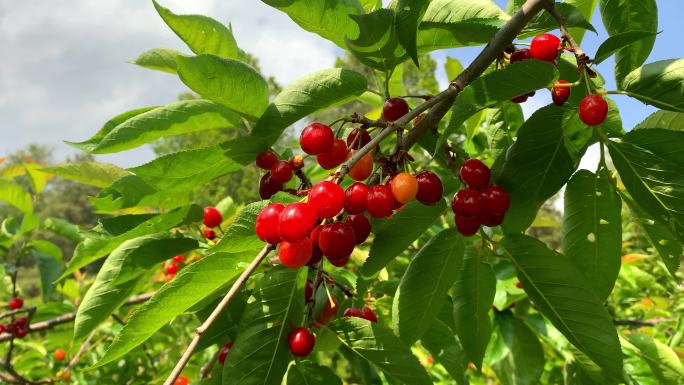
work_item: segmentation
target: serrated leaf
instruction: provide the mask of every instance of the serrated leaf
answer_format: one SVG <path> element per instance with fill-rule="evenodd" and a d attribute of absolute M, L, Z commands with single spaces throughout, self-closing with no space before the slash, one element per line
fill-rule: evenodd
<path fill-rule="evenodd" d="M 10 181 L 0 179 L 0 201 L 3 201 L 15 207 L 25 213 L 33 213 L 33 203 L 31 195 L 18 184 Z"/>
<path fill-rule="evenodd" d="M 465 378 L 466 362 L 465 354 L 461 345 L 447 325 L 447 324 L 438 319 L 432 322 L 432 325 L 422 337 L 421 344 L 428 350 L 435 360 L 441 364 L 458 384 L 462 385 L 467 383 Z"/>
<path fill-rule="evenodd" d="M 412 344 L 417 340 L 431 327 L 431 323 L 444 305 L 448 291 L 454 283 L 462 264 L 464 248 L 462 237 L 453 228 L 443 230 L 427 242 L 410 262 L 406 271 L 402 277 L 395 295 L 392 308 L 392 320 L 394 332 L 408 344 Z"/>
<path fill-rule="evenodd" d="M 649 116 L 640 123 L 635 126 L 634 130 L 640 129 L 655 128 L 684 131 L 684 113 L 671 111 L 659 110 Z"/>
<path fill-rule="evenodd" d="M 564 0 L 563 4 L 564 3 L 569 4 L 575 7 L 586 20 L 591 21 L 595 9 L 597 4 L 598 4 L 598 0 Z M 586 30 L 582 28 L 569 28 L 569 32 L 570 34 L 578 44 L 581 44 Z"/>
<path fill-rule="evenodd" d="M 610 315 L 592 289 L 591 285 L 572 261 L 566 257 L 547 248 L 545 244 L 533 238 L 522 235 L 509 235 L 502 240 L 501 245 L 507 250 L 518 273 L 518 277 L 525 291 L 541 313 L 576 347 L 607 372 L 617 376 L 622 375 L 622 356 L 616 331 Z"/>
<path fill-rule="evenodd" d="M 389 330 L 378 324 L 370 322 L 364 319 L 352 317 L 343 317 L 328 325 L 329 329 L 336 333 L 340 341 L 356 355 L 369 362 L 394 380 L 413 385 L 432 384 L 430 378 L 411 351 L 410 347 L 397 337 Z"/>
<path fill-rule="evenodd" d="M 678 131 L 655 128 L 647 130 L 640 130 L 632 131 L 623 138 L 623 142 L 628 142 L 647 150 L 660 157 L 680 167 L 684 168 L 684 131 Z"/>
<path fill-rule="evenodd" d="M 620 88 L 632 96 L 647 104 L 663 109 L 673 111 L 684 112 L 684 59 L 672 59 L 659 61 L 647 64 L 630 72 L 623 80 Z"/>
<path fill-rule="evenodd" d="M 267 81 L 254 68 L 249 65 L 237 60 L 223 58 L 215 55 L 204 54 L 193 57 L 180 56 L 176 57 L 178 74 L 181 80 L 191 89 L 203 97 L 226 107 L 232 110 L 254 118 L 259 117 L 267 107 L 269 94 Z"/>
<path fill-rule="evenodd" d="M 265 385 L 280 385 L 286 372 L 288 364 L 292 356 L 288 346 L 289 333 L 301 323 L 304 312 L 304 288 L 306 281 L 307 269 L 291 269 L 282 267 L 266 272 L 257 284 L 242 316 L 234 344 L 223 368 L 223 382 L 242 385 L 260 384 Z"/>
<path fill-rule="evenodd" d="M 498 371 L 499 377 L 504 385 L 535 385 L 540 383 L 540 377 L 544 369 L 545 360 L 542 346 L 538 338 L 523 321 L 513 316 L 509 311 L 497 316 L 497 319 L 501 333 L 502 339 L 508 349 L 508 354 L 497 364 L 502 369 Z"/>
<path fill-rule="evenodd" d="M 416 41 L 419 24 L 429 4 L 429 0 L 399 0 L 395 9 L 395 21 L 394 23 L 399 41 L 416 65 L 419 66 L 418 58 L 417 45 Z"/>
<path fill-rule="evenodd" d="M 374 241 L 371 247 L 369 255 L 361 269 L 361 274 L 367 277 L 371 276 L 378 272 L 383 268 L 393 259 L 403 251 L 425 231 L 444 211 L 446 207 L 445 201 L 443 199 L 434 205 L 430 206 L 423 205 L 417 201 L 410 202 L 392 216 L 375 235 Z"/>
<path fill-rule="evenodd" d="M 287 374 L 286 385 L 342 385 L 342 381 L 340 379 L 330 368 L 307 361 L 300 361 L 291 365 L 288 369 Z"/>
<path fill-rule="evenodd" d="M 94 148 L 111 132 L 118 126 L 132 118 L 152 110 L 159 108 L 159 106 L 152 106 L 150 107 L 145 107 L 128 111 L 120 114 L 112 118 L 101 127 L 96 134 L 86 141 L 79 143 L 87 148 Z M 67 144 L 72 144 L 74 143 L 66 141 Z"/>
<path fill-rule="evenodd" d="M 666 345 L 648 335 L 641 333 L 625 334 L 625 338 L 629 343 L 636 354 L 648 364 L 656 378 L 660 381 L 659 383 L 665 385 L 674 385 L 681 384 L 681 381 L 684 376 L 684 368 L 676 352 Z"/>
<path fill-rule="evenodd" d="M 658 33 L 649 31 L 628 31 L 616 34 L 603 41 L 597 50 L 593 60 L 595 64 L 599 64 L 623 48 L 628 47 L 632 44 L 648 37 L 653 37 Z"/>
<path fill-rule="evenodd" d="M 554 6 L 561 15 L 566 26 L 569 27 L 579 28 L 591 31 L 597 33 L 594 27 L 574 5 L 567 3 L 555 3 Z M 542 33 L 559 28 L 558 27 L 558 22 L 547 12 L 541 12 L 534 17 L 521 32 L 521 37 L 533 36 Z"/>
<path fill-rule="evenodd" d="M 238 47 L 231 31 L 225 26 L 219 22 L 209 17 L 201 15 L 177 15 L 160 5 L 154 0 L 153 0 L 154 6 L 159 14 L 165 22 L 186 44 L 195 54 L 213 54 L 221 57 L 230 58 L 238 58 Z"/>
<path fill-rule="evenodd" d="M 382 8 L 367 14 L 350 16 L 358 26 L 359 34 L 345 37 L 346 47 L 360 62 L 372 68 L 389 73 L 396 66 L 408 58 L 407 50 L 400 44 L 398 26 L 395 27 L 395 13 L 393 9 Z"/>
<path fill-rule="evenodd" d="M 453 302 L 454 329 L 463 347 L 467 359 L 477 367 L 481 369 L 483 359 L 492 331 L 492 326 L 489 316 L 496 290 L 496 279 L 493 269 L 489 263 L 481 259 L 481 255 L 472 248 L 467 248 L 461 269 L 454 285 L 452 298 Z"/>
<path fill-rule="evenodd" d="M 176 74 L 177 72 L 176 56 L 185 56 L 184 54 L 176 50 L 168 48 L 154 48 L 156 49 L 151 49 L 140 54 L 132 63 L 145 68 L 156 70 L 169 73 Z"/>
<path fill-rule="evenodd" d="M 84 184 L 103 188 L 108 186 L 129 173 L 127 171 L 113 164 L 96 162 L 79 162 L 77 163 L 63 163 L 55 166 L 42 168 L 41 171 L 49 173 L 62 178 L 72 180 Z"/>
<path fill-rule="evenodd" d="M 261 210 L 268 205 L 269 201 L 260 201 L 248 205 L 239 212 L 232 223 L 225 231 L 219 242 L 208 250 L 208 253 L 223 252 L 229 252 L 233 253 L 248 250 L 252 250 L 266 245 L 256 236 L 255 227 L 256 219 Z"/>
<path fill-rule="evenodd" d="M 44 240 L 32 240 L 31 245 L 34 250 L 33 254 L 36 259 L 36 263 L 40 276 L 41 286 L 44 302 L 46 302 L 54 290 L 55 286 L 55 280 L 61 275 L 64 268 L 64 263 L 62 257 L 62 251 L 58 246 L 51 242 Z"/>

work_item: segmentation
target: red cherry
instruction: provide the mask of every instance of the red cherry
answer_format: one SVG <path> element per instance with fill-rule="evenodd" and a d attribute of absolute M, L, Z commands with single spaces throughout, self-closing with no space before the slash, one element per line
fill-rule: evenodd
<path fill-rule="evenodd" d="M 602 96 L 597 94 L 589 95 L 582 99 L 579 105 L 579 117 L 584 123 L 590 126 L 597 126 L 604 122 L 607 116 L 608 110 L 608 104 Z"/>
<path fill-rule="evenodd" d="M 352 228 L 354 235 L 356 245 L 363 243 L 368 237 L 371 231 L 371 224 L 367 217 L 362 214 L 357 215 L 350 215 L 345 219 L 345 223 L 349 224 Z"/>
<path fill-rule="evenodd" d="M 530 49 L 531 58 L 549 62 L 556 62 L 561 41 L 557 36 L 551 34 L 545 33 L 535 36 L 531 42 Z"/>
<path fill-rule="evenodd" d="M 527 95 L 522 95 L 511 99 L 511 102 L 519 104 L 524 102 L 527 101 L 528 97 Z"/>
<path fill-rule="evenodd" d="M 350 255 L 346 255 L 348 256 L 342 258 L 336 259 L 332 258 L 328 258 L 329 263 L 336 267 L 342 267 L 346 265 L 350 260 Z"/>
<path fill-rule="evenodd" d="M 324 255 L 337 260 L 347 257 L 353 252 L 355 245 L 355 238 L 353 229 L 349 224 L 341 222 L 336 222 L 334 223 L 323 226 L 319 236 L 319 246 Z"/>
<path fill-rule="evenodd" d="M 5 327 L 5 331 L 10 334 L 15 334 L 17 327 L 14 323 L 7 323 Z"/>
<path fill-rule="evenodd" d="M 373 158 L 371 154 L 367 153 L 350 169 L 348 175 L 353 179 L 357 181 L 361 181 L 367 179 L 371 175 L 373 167 Z M 350 158 L 357 150 L 353 150 L 349 154 Z"/>
<path fill-rule="evenodd" d="M 505 213 L 510 206 L 510 198 L 507 192 L 502 187 L 495 185 L 487 185 L 482 192 L 482 203 L 484 208 L 484 212 L 488 214 L 494 213 L 499 214 Z"/>
<path fill-rule="evenodd" d="M 469 159 L 463 163 L 460 169 L 460 177 L 463 182 L 473 188 L 479 188 L 484 187 L 488 184 L 491 175 L 490 170 L 484 163 L 477 159 Z"/>
<path fill-rule="evenodd" d="M 457 192 L 452 199 L 451 206 L 453 212 L 459 216 L 472 217 L 477 217 L 481 215 L 484 207 L 482 195 L 478 190 L 471 188 L 465 188 L 467 189 L 462 189 Z"/>
<path fill-rule="evenodd" d="M 323 308 L 319 313 L 316 319 L 316 322 L 321 325 L 325 325 L 334 319 L 337 315 L 339 308 L 339 301 L 335 296 L 331 296 L 333 303 L 331 304 L 330 300 L 326 300 Z"/>
<path fill-rule="evenodd" d="M 482 224 L 483 225 L 490 227 L 494 227 L 499 225 L 503 222 L 505 214 L 506 213 L 490 213 L 485 215 L 481 218 Z"/>
<path fill-rule="evenodd" d="M 292 179 L 293 173 L 293 167 L 291 163 L 283 160 L 278 160 L 270 170 L 271 178 L 278 182 L 282 183 L 286 183 Z"/>
<path fill-rule="evenodd" d="M 520 49 L 513 52 L 510 57 L 510 63 L 531 59 L 531 54 L 529 49 Z"/>
<path fill-rule="evenodd" d="M 229 352 L 233 345 L 232 341 L 230 341 L 220 349 L 218 356 L 218 360 L 221 365 L 223 365 L 227 357 Z"/>
<path fill-rule="evenodd" d="M 26 327 L 21 326 L 17 326 L 15 331 L 14 334 L 15 337 L 20 338 L 20 339 L 25 337 L 28 333 L 28 331 Z"/>
<path fill-rule="evenodd" d="M 314 292 L 313 287 L 310 281 L 307 280 L 306 282 L 305 291 L 305 301 L 309 302 L 308 301 L 312 298 Z"/>
<path fill-rule="evenodd" d="M 523 286 L 522 286 L 521 282 L 516 282 L 516 288 L 521 289 L 522 289 Z"/>
<path fill-rule="evenodd" d="M 270 244 L 277 244 L 281 240 L 278 232 L 279 222 L 279 217 L 285 206 L 279 203 L 273 203 L 263 208 L 257 217 L 255 227 L 256 234 L 261 240 Z"/>
<path fill-rule="evenodd" d="M 179 269 L 178 265 L 172 262 L 172 263 L 167 264 L 165 268 L 166 273 L 171 274 L 175 274 Z"/>
<path fill-rule="evenodd" d="M 331 128 L 321 123 L 315 122 L 305 127 L 300 136 L 300 146 L 304 152 L 311 155 L 315 155 L 329 151 L 332 148 L 335 136 Z"/>
<path fill-rule="evenodd" d="M 259 188 L 259 194 L 262 199 L 269 199 L 278 192 L 283 189 L 283 183 L 279 182 L 272 178 L 270 172 L 261 177 Z"/>
<path fill-rule="evenodd" d="M 278 156 L 274 151 L 268 150 L 257 155 L 256 160 L 256 164 L 260 169 L 270 170 L 275 164 L 279 160 Z"/>
<path fill-rule="evenodd" d="M 173 257 L 172 261 L 178 264 L 181 263 L 183 263 L 184 259 L 184 256 L 181 254 Z"/>
<path fill-rule="evenodd" d="M 309 237 L 312 243 L 313 250 L 312 252 L 312 256 L 307 265 L 311 266 L 315 266 L 323 258 L 323 253 L 320 249 L 319 244 L 319 239 L 320 231 L 322 230 L 322 226 L 318 225 L 310 233 Z"/>
<path fill-rule="evenodd" d="M 371 322 L 377 323 L 377 317 L 374 311 L 367 306 L 363 306 L 362 308 L 354 307 L 346 309 L 343 315 L 345 317 L 351 317 L 362 318 L 367 320 Z"/>
<path fill-rule="evenodd" d="M 316 216 L 315 211 L 311 206 L 306 203 L 301 202 L 297 202 L 289 205 L 283 209 L 279 217 L 279 222 L 278 231 L 281 239 L 289 241 L 296 241 L 308 236 L 313 229 L 316 223 Z"/>
<path fill-rule="evenodd" d="M 315 336 L 307 328 L 299 327 L 294 329 L 289 336 L 289 345 L 291 353 L 296 356 L 303 357 L 309 355 L 312 351 L 314 347 L 315 341 Z"/>
<path fill-rule="evenodd" d="M 561 106 L 566 103 L 569 98 L 571 90 L 571 87 L 553 87 L 551 92 L 552 94 L 552 100 L 555 105 Z M 558 80 L 557 83 L 560 84 L 568 84 L 568 82 L 564 80 Z"/>
<path fill-rule="evenodd" d="M 6 330 L 6 329 L 5 325 L 1 324 L 0 325 L 0 334 L 4 333 Z"/>
<path fill-rule="evenodd" d="M 27 325 L 28 323 L 28 317 L 24 316 L 23 316 L 16 319 L 15 324 L 17 327 L 22 326 L 22 327 Z"/>
<path fill-rule="evenodd" d="M 346 141 L 348 149 L 349 148 L 357 150 L 369 143 L 372 139 L 370 135 L 367 130 L 363 129 L 354 128 L 348 135 Z"/>
<path fill-rule="evenodd" d="M 366 210 L 366 201 L 369 189 L 365 184 L 359 182 L 355 182 L 348 187 L 345 192 L 345 203 L 344 207 L 345 211 L 349 214 L 359 214 Z"/>
<path fill-rule="evenodd" d="M 204 207 L 204 213 L 203 224 L 209 228 L 213 228 L 221 224 L 223 220 L 221 213 L 217 209 L 213 207 Z"/>
<path fill-rule="evenodd" d="M 338 184 L 325 180 L 315 184 L 309 193 L 307 202 L 314 208 L 319 218 L 331 218 L 337 215 L 344 208 L 345 202 L 345 192 Z"/>
<path fill-rule="evenodd" d="M 434 173 L 428 171 L 426 172 L 422 172 L 416 175 L 416 179 L 418 183 L 418 191 L 416 197 L 418 201 L 426 205 L 433 205 L 443 198 L 443 185 L 441 179 Z"/>
<path fill-rule="evenodd" d="M 467 217 L 456 215 L 455 218 L 456 227 L 461 234 L 465 236 L 471 236 L 475 234 L 479 230 L 480 226 L 480 219 L 477 217 Z"/>
<path fill-rule="evenodd" d="M 313 249 L 311 241 L 307 236 L 296 241 L 282 241 L 278 247 L 278 256 L 281 263 L 283 265 L 290 268 L 297 268 L 306 265 L 311 258 Z"/>
<path fill-rule="evenodd" d="M 396 98 L 391 98 L 385 101 L 382 114 L 384 119 L 387 121 L 392 122 L 397 120 L 405 115 L 409 112 L 409 105 L 404 99 L 395 97 Z"/>
<path fill-rule="evenodd" d="M 345 141 L 341 139 L 336 139 L 333 144 L 332 148 L 326 152 L 321 153 L 316 156 L 318 162 L 321 167 L 327 170 L 332 169 L 340 165 L 347 157 L 347 149 Z"/>
<path fill-rule="evenodd" d="M 367 212 L 374 218 L 379 218 L 386 217 L 391 214 L 394 206 L 394 198 L 390 188 L 385 185 L 377 185 L 369 188 L 366 203 Z"/>
<path fill-rule="evenodd" d="M 8 305 L 10 310 L 14 310 L 19 309 L 23 307 L 24 303 L 23 299 L 22 299 L 18 297 L 15 297 L 10 300 Z"/>
<path fill-rule="evenodd" d="M 186 376 L 182 375 L 180 375 L 176 380 L 174 383 L 174 385 L 187 385 L 189 384 L 189 380 Z"/>
<path fill-rule="evenodd" d="M 205 229 L 204 232 L 204 237 L 209 240 L 213 240 L 216 238 L 216 234 L 213 230 L 209 229 Z"/>

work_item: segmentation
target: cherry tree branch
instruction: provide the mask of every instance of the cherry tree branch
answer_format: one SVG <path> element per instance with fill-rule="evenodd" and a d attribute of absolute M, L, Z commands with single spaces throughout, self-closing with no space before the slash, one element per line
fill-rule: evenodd
<path fill-rule="evenodd" d="M 572 50 L 578 61 L 582 60 L 583 61 L 588 59 L 585 53 L 575 41 L 569 32 L 563 17 L 560 13 L 555 7 L 553 2 L 548 2 L 545 6 L 545 8 L 549 13 L 556 21 L 559 26 L 560 31 L 563 38 L 570 46 Z"/>

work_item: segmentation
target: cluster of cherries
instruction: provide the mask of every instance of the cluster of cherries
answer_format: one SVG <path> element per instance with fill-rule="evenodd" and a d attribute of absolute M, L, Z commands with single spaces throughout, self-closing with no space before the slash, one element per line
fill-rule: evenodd
<path fill-rule="evenodd" d="M 563 49 L 561 39 L 552 34 L 546 33 L 535 36 L 531 42 L 529 49 L 522 49 L 514 51 L 510 56 L 510 63 L 532 59 L 544 61 L 556 64 L 559 52 Z M 608 111 L 608 105 L 605 99 L 599 94 L 592 94 L 583 98 L 579 105 L 578 113 L 581 120 L 586 124 L 590 126 L 600 125 L 606 119 Z M 561 106 L 566 103 L 570 95 L 571 87 L 567 81 L 563 80 L 558 80 L 555 87 L 551 89 L 552 100 L 555 105 Z M 516 103 L 524 103 L 529 97 L 534 95 L 534 91 L 530 93 L 516 97 L 511 100 Z"/>
<path fill-rule="evenodd" d="M 472 236 L 478 231 L 481 225 L 492 227 L 500 225 L 503 221 L 506 212 L 510 206 L 510 197 L 502 187 L 489 183 L 491 175 L 490 169 L 478 159 L 469 159 L 462 164 L 459 173 L 461 179 L 468 187 L 460 190 L 452 197 L 451 208 L 455 215 L 455 221 L 458 231 L 465 236 Z"/>
<path fill-rule="evenodd" d="M 0 334 L 5 333 L 5 332 L 11 334 L 16 338 L 24 338 L 28 334 L 29 320 L 27 316 L 23 316 L 17 318 L 12 322 L 5 324 L 0 324 Z M 24 300 L 18 297 L 13 297 L 9 302 L 7 307 L 11 310 L 15 310 L 22 309 L 24 305 Z"/>
<path fill-rule="evenodd" d="M 167 261 L 164 267 L 166 274 L 165 280 L 168 282 L 172 280 L 180 269 L 180 265 L 184 262 L 184 256 L 181 254 L 174 256 L 171 260 Z"/>
<path fill-rule="evenodd" d="M 219 227 L 223 220 L 221 213 L 214 207 L 205 207 L 204 210 L 203 223 L 206 228 L 203 233 L 204 237 L 209 240 L 213 240 L 217 237 L 214 228 Z"/>

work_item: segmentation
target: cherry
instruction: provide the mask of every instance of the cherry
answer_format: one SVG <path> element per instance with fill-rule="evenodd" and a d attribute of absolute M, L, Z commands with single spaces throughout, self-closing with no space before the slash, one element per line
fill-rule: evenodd
<path fill-rule="evenodd" d="M 348 148 L 356 149 L 357 150 L 369 143 L 371 141 L 371 137 L 367 130 L 363 129 L 354 128 L 348 135 L 346 141 Z"/>
<path fill-rule="evenodd" d="M 214 231 L 214 230 L 209 229 L 205 229 L 204 232 L 204 237 L 209 240 L 213 240 L 216 238 L 216 234 Z"/>
<path fill-rule="evenodd" d="M 270 170 L 275 164 L 279 160 L 278 156 L 274 151 L 268 150 L 257 155 L 256 160 L 256 164 L 260 169 Z"/>
<path fill-rule="evenodd" d="M 552 96 L 552 100 L 555 105 L 560 106 L 566 103 L 570 95 L 571 87 L 553 87 L 551 92 Z M 568 82 L 564 80 L 558 80 L 556 84 L 568 84 Z"/>
<path fill-rule="evenodd" d="M 5 331 L 10 334 L 15 334 L 16 332 L 17 326 L 13 323 L 8 323 L 5 328 L 7 329 Z"/>
<path fill-rule="evenodd" d="M 460 216 L 473 217 L 477 217 L 481 215 L 483 210 L 483 201 L 482 194 L 477 190 L 472 188 L 460 189 L 453 197 L 451 204 L 452 211 L 456 214 Z"/>
<path fill-rule="evenodd" d="M 15 322 L 15 325 L 19 327 L 20 326 L 26 326 L 28 323 L 28 317 L 24 316 L 17 318 Z"/>
<path fill-rule="evenodd" d="M 392 122 L 397 120 L 405 115 L 409 112 L 409 105 L 404 99 L 395 97 L 396 98 L 391 98 L 385 101 L 382 112 L 383 118 L 387 121 Z"/>
<path fill-rule="evenodd" d="M 608 110 L 608 104 L 602 96 L 597 94 L 589 95 L 582 99 L 579 105 L 579 117 L 584 123 L 590 126 L 597 126 L 604 122 L 607 116 Z"/>
<path fill-rule="evenodd" d="M 484 187 L 488 184 L 491 175 L 490 170 L 484 163 L 477 159 L 469 159 L 464 162 L 461 167 L 459 172 L 461 180 L 466 184 L 473 188 L 480 188 Z"/>
<path fill-rule="evenodd" d="M 167 274 L 165 278 L 165 282 L 169 282 L 175 278 L 175 274 Z"/>
<path fill-rule="evenodd" d="M 319 225 L 310 232 L 309 239 L 311 240 L 313 249 L 311 258 L 307 265 L 311 266 L 315 266 L 321 260 L 323 256 L 323 252 L 321 250 L 319 246 L 319 236 L 323 226 Z"/>
<path fill-rule="evenodd" d="M 550 62 L 556 62 L 561 41 L 557 36 L 547 33 L 536 35 L 531 42 L 530 49 L 530 54 L 533 59 Z"/>
<path fill-rule="evenodd" d="M 24 303 L 23 299 L 22 299 L 18 297 L 15 297 L 10 300 L 8 305 L 10 310 L 14 310 L 19 309 L 23 307 Z"/>
<path fill-rule="evenodd" d="M 371 154 L 367 153 L 350 169 L 348 175 L 353 179 L 357 181 L 361 181 L 367 179 L 371 175 L 373 168 L 373 158 Z M 355 150 L 351 150 L 350 157 L 355 153 Z"/>
<path fill-rule="evenodd" d="M 223 365 L 227 357 L 229 352 L 233 345 L 233 341 L 229 341 L 228 343 L 221 348 L 218 354 L 218 360 L 221 365 Z"/>
<path fill-rule="evenodd" d="M 528 97 L 527 95 L 520 95 L 522 96 L 518 96 L 511 99 L 511 102 L 519 104 L 524 102 L 527 101 Z"/>
<path fill-rule="evenodd" d="M 367 212 L 373 217 L 378 218 L 386 217 L 391 214 L 394 206 L 394 198 L 390 188 L 384 185 L 377 185 L 369 188 L 366 203 Z"/>
<path fill-rule="evenodd" d="M 377 323 L 377 317 L 375 313 L 372 309 L 367 306 L 364 306 L 360 308 L 356 307 L 352 307 L 345 310 L 343 314 L 344 317 L 351 317 L 362 318 L 367 320 L 371 322 Z"/>
<path fill-rule="evenodd" d="M 357 215 L 350 215 L 345 219 L 345 223 L 349 224 L 352 228 L 354 235 L 356 245 L 363 243 L 368 237 L 371 231 L 371 224 L 367 217 L 362 214 Z"/>
<path fill-rule="evenodd" d="M 286 183 L 292 179 L 293 173 L 293 167 L 291 163 L 283 160 L 278 160 L 273 166 L 270 170 L 271 178 L 278 182 L 282 183 Z"/>
<path fill-rule="evenodd" d="M 510 63 L 527 60 L 532 58 L 531 54 L 530 49 L 521 49 L 514 51 L 510 56 Z"/>
<path fill-rule="evenodd" d="M 54 350 L 53 356 L 54 360 L 58 362 L 59 362 L 63 361 L 66 357 L 67 356 L 67 352 L 63 349 L 62 348 L 58 348 Z"/>
<path fill-rule="evenodd" d="M 499 225 L 503 222 L 505 214 L 506 213 L 489 213 L 485 215 L 481 218 L 481 220 L 482 224 L 489 227 L 494 227 Z"/>
<path fill-rule="evenodd" d="M 297 268 L 306 265 L 311 258 L 313 249 L 311 240 L 307 237 L 294 241 L 282 241 L 278 247 L 278 256 L 281 263 L 283 265 L 290 268 Z"/>
<path fill-rule="evenodd" d="M 329 151 L 332 148 L 335 136 L 331 128 L 326 125 L 316 122 L 314 122 L 304 128 L 300 136 L 300 146 L 304 152 L 311 155 L 315 155 Z"/>
<path fill-rule="evenodd" d="M 4 333 L 6 330 L 6 326 L 4 324 L 0 324 L 0 334 Z"/>
<path fill-rule="evenodd" d="M 334 223 L 323 226 L 319 236 L 319 246 L 324 255 L 337 260 L 347 257 L 353 252 L 355 244 L 355 238 L 353 229 L 348 223 L 340 222 L 336 222 Z"/>
<path fill-rule="evenodd" d="M 345 202 L 345 192 L 338 184 L 325 180 L 315 184 L 311 189 L 309 193 L 307 202 L 314 208 L 319 218 L 331 218 L 337 215 L 344 208 Z"/>
<path fill-rule="evenodd" d="M 310 281 L 308 280 L 306 281 L 305 292 L 305 301 L 307 302 L 311 299 L 314 292 L 313 287 Z"/>
<path fill-rule="evenodd" d="M 289 345 L 291 353 L 296 356 L 303 357 L 309 355 L 312 351 L 314 347 L 315 341 L 315 336 L 307 329 L 302 327 L 298 327 L 291 332 L 289 336 Z"/>
<path fill-rule="evenodd" d="M 184 259 L 184 256 L 181 254 L 180 254 L 173 257 L 172 261 L 178 264 L 179 263 L 183 263 Z"/>
<path fill-rule="evenodd" d="M 335 296 L 331 296 L 333 304 L 330 300 L 326 300 L 323 308 L 319 313 L 316 319 L 316 322 L 321 325 L 325 325 L 334 319 L 337 315 L 339 308 L 339 301 Z"/>
<path fill-rule="evenodd" d="M 279 222 L 279 217 L 285 206 L 279 203 L 273 203 L 263 208 L 257 217 L 255 227 L 256 234 L 261 240 L 270 244 L 277 244 L 281 240 L 278 232 Z"/>
<path fill-rule="evenodd" d="M 344 140 L 340 139 L 335 139 L 333 145 L 330 150 L 316 155 L 318 163 L 321 167 L 327 170 L 332 169 L 338 166 L 346 159 L 348 154 L 346 144 Z"/>
<path fill-rule="evenodd" d="M 404 204 L 415 198 L 419 187 L 416 178 L 412 175 L 406 172 L 402 172 L 395 175 L 392 179 L 390 183 L 391 190 L 395 200 L 402 204 Z"/>
<path fill-rule="evenodd" d="M 189 380 L 186 376 L 182 375 L 178 375 L 180 376 L 175 380 L 174 385 L 187 385 L 189 384 Z"/>
<path fill-rule="evenodd" d="M 521 283 L 522 282 L 516 282 L 516 283 L 515 287 L 519 289 L 522 289 L 523 287 Z"/>
<path fill-rule="evenodd" d="M 351 214 L 359 214 L 366 210 L 366 200 L 368 193 L 368 188 L 365 184 L 358 182 L 353 182 L 345 191 L 345 203 L 344 208 L 346 213 Z"/>
<path fill-rule="evenodd" d="M 477 217 L 467 217 L 456 215 L 455 218 L 456 227 L 461 234 L 465 236 L 471 236 L 475 234 L 479 230 L 480 226 L 480 219 Z"/>
<path fill-rule="evenodd" d="M 178 272 L 179 268 L 177 264 L 172 262 L 166 265 L 165 270 L 168 274 L 175 274 Z"/>
<path fill-rule="evenodd" d="M 269 199 L 278 192 L 283 189 L 283 183 L 279 182 L 272 178 L 270 172 L 262 176 L 259 186 L 259 194 L 262 199 Z"/>
<path fill-rule="evenodd" d="M 350 255 L 348 255 L 345 257 L 337 259 L 331 258 L 329 256 L 328 260 L 333 266 L 338 267 L 342 267 L 346 265 L 350 260 Z"/>
<path fill-rule="evenodd" d="M 213 228 L 218 226 L 222 223 L 223 219 L 221 214 L 216 208 L 212 207 L 204 207 L 204 213 L 203 224 L 209 228 Z"/>
<path fill-rule="evenodd" d="M 482 203 L 484 208 L 484 212 L 488 214 L 502 214 L 506 212 L 510 206 L 510 198 L 507 192 L 499 186 L 495 185 L 487 185 L 482 191 Z"/>
<path fill-rule="evenodd" d="M 416 175 L 416 180 L 418 183 L 418 190 L 415 198 L 420 202 L 426 205 L 433 205 L 442 199 L 443 195 L 443 185 L 441 179 L 434 173 L 428 171 L 422 172 Z"/>
<path fill-rule="evenodd" d="M 316 218 L 315 210 L 311 206 L 306 203 L 301 202 L 297 202 L 289 205 L 282 210 L 279 216 L 279 220 L 278 231 L 281 239 L 288 241 L 296 241 L 308 236 L 315 226 Z"/>
<path fill-rule="evenodd" d="M 26 327 L 22 326 L 17 326 L 15 332 L 14 331 L 14 336 L 20 339 L 25 337 L 28 333 L 28 331 Z"/>

